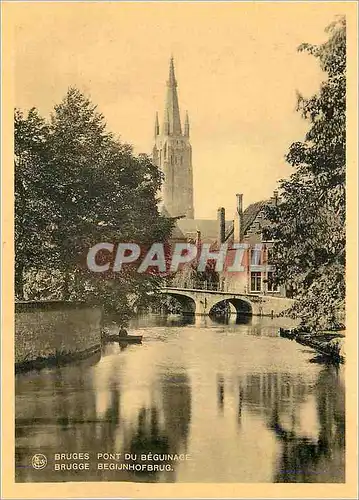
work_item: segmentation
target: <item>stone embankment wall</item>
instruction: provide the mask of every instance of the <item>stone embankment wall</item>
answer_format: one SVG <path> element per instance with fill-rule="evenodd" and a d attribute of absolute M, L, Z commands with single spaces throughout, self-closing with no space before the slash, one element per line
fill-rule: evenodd
<path fill-rule="evenodd" d="M 252 304 L 252 314 L 255 315 L 271 316 L 272 315 L 277 316 L 283 313 L 289 309 L 293 306 L 295 302 L 293 299 L 281 297 L 272 296 L 268 295 L 260 298 L 255 297 L 251 298 Z"/>
<path fill-rule="evenodd" d="M 93 307 L 80 303 L 52 302 L 20 302 L 15 304 L 15 366 L 17 370 L 36 368 L 47 364 L 70 361 L 74 359 L 81 359 L 99 350 L 101 345 L 102 309 L 98 307 Z"/>

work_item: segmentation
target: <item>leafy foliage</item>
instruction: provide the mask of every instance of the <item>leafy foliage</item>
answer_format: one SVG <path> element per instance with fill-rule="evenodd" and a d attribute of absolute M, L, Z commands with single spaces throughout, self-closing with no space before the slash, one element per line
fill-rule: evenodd
<path fill-rule="evenodd" d="M 16 293 L 19 298 L 23 298 L 23 277 L 25 270 L 38 263 L 42 263 L 47 255 L 45 234 L 47 229 L 46 215 L 48 211 L 47 198 L 44 194 L 45 187 L 43 175 L 48 159 L 48 152 L 49 128 L 44 119 L 40 117 L 36 109 L 32 107 L 26 118 L 20 110 L 15 110 L 14 122 L 15 130 L 15 184 L 14 188 L 15 194 L 15 253 L 16 257 L 15 272 Z"/>
<path fill-rule="evenodd" d="M 62 102 L 56 106 L 48 124 L 34 108 L 26 116 L 19 110 L 15 110 L 15 194 L 16 268 L 16 290 L 18 298 L 31 298 L 61 298 L 67 300 L 83 300 L 101 302 L 112 308 L 123 311 L 124 317 L 128 316 L 136 300 L 144 300 L 148 291 L 156 290 L 161 277 L 137 274 L 135 267 L 127 266 L 121 273 L 100 275 L 89 272 L 86 267 L 86 256 L 90 247 L 99 242 L 139 242 L 143 247 L 155 241 L 167 241 L 174 223 L 158 214 L 157 197 L 162 181 L 160 172 L 146 155 L 134 156 L 130 145 L 122 143 L 106 130 L 104 118 L 90 101 L 75 88 L 70 88 Z"/>
<path fill-rule="evenodd" d="M 287 285 L 297 299 L 293 312 L 300 317 L 306 325 L 315 328 L 338 328 L 344 325 L 345 295 L 345 229 L 346 99 L 346 42 L 345 19 L 340 19 L 327 28 L 329 36 L 325 43 L 317 46 L 304 44 L 299 47 L 299 51 L 305 51 L 317 58 L 322 69 L 326 74 L 326 79 L 321 84 L 319 92 L 307 99 L 298 94 L 298 110 L 304 119 L 311 124 L 303 142 L 292 143 L 286 158 L 295 170 L 290 178 L 280 182 L 281 202 L 278 206 L 269 207 L 267 215 L 273 224 L 267 236 L 275 240 L 273 262 L 276 266 L 278 281 Z"/>

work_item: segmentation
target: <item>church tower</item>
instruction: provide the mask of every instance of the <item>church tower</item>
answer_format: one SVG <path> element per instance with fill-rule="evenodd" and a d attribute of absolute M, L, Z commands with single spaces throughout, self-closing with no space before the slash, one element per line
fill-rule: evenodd
<path fill-rule="evenodd" d="M 190 219 L 194 219 L 193 192 L 192 151 L 189 139 L 190 129 L 188 114 L 186 112 L 183 134 L 182 131 L 175 75 L 173 58 L 170 59 L 169 78 L 167 82 L 167 92 L 164 111 L 164 115 L 161 130 L 159 122 L 158 115 L 156 113 L 154 136 L 155 134 L 155 144 L 153 150 L 153 160 L 156 165 L 160 167 L 165 177 L 162 187 L 162 196 L 163 206 L 170 216 L 184 216 Z"/>

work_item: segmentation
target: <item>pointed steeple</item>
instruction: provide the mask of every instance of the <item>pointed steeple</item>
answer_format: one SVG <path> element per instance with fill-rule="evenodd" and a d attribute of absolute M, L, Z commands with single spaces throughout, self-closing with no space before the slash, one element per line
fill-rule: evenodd
<path fill-rule="evenodd" d="M 182 133 L 177 91 L 177 84 L 173 59 L 171 56 L 169 67 L 169 76 L 167 81 L 165 106 L 163 120 L 159 129 L 157 116 L 156 116 L 154 132 L 155 138 L 152 156 L 154 164 L 158 166 L 163 174 L 164 178 L 161 188 L 161 197 L 166 213 L 173 217 L 186 217 L 194 220 L 193 188 L 192 148 L 189 140 L 190 129 L 189 117 L 187 113 L 182 117 L 184 120 L 184 133 Z M 200 234 L 197 233 L 197 240 L 200 245 Z"/>
<path fill-rule="evenodd" d="M 168 85 L 171 86 L 177 87 L 177 82 L 175 78 L 174 63 L 173 55 L 172 57 L 171 55 L 170 61 L 169 76 Z"/>
<path fill-rule="evenodd" d="M 173 56 L 170 60 L 169 74 L 169 78 L 167 81 L 167 93 L 165 106 L 164 121 L 164 125 L 167 120 L 168 116 L 169 127 L 169 131 L 168 135 L 182 135 L 181 123 L 179 110 L 177 90 L 177 82 L 175 78 L 175 74 Z"/>
<path fill-rule="evenodd" d="M 163 135 L 170 135 L 170 120 L 169 113 L 167 109 L 166 108 L 164 114 L 163 131 Z"/>
<path fill-rule="evenodd" d="M 159 128 L 159 123 L 158 112 L 156 112 L 155 122 L 154 133 L 154 134 L 156 138 L 159 134 L 160 133 Z"/>
<path fill-rule="evenodd" d="M 189 120 L 188 111 L 186 111 L 185 120 L 184 131 L 184 135 L 185 137 L 189 137 L 190 131 L 190 127 Z"/>

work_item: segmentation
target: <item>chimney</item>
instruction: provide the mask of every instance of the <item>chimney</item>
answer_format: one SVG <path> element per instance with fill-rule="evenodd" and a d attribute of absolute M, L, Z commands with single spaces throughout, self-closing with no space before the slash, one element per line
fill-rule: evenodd
<path fill-rule="evenodd" d="M 243 238 L 243 194 L 236 194 L 236 208 L 234 222 L 234 242 L 242 242 Z"/>
<path fill-rule="evenodd" d="M 196 232 L 196 243 L 197 249 L 201 244 L 201 231 L 197 229 Z"/>
<path fill-rule="evenodd" d="M 225 239 L 225 208 L 221 207 L 219 207 L 217 213 L 217 229 L 218 233 L 217 240 L 218 244 L 220 244 L 224 243 Z"/>

